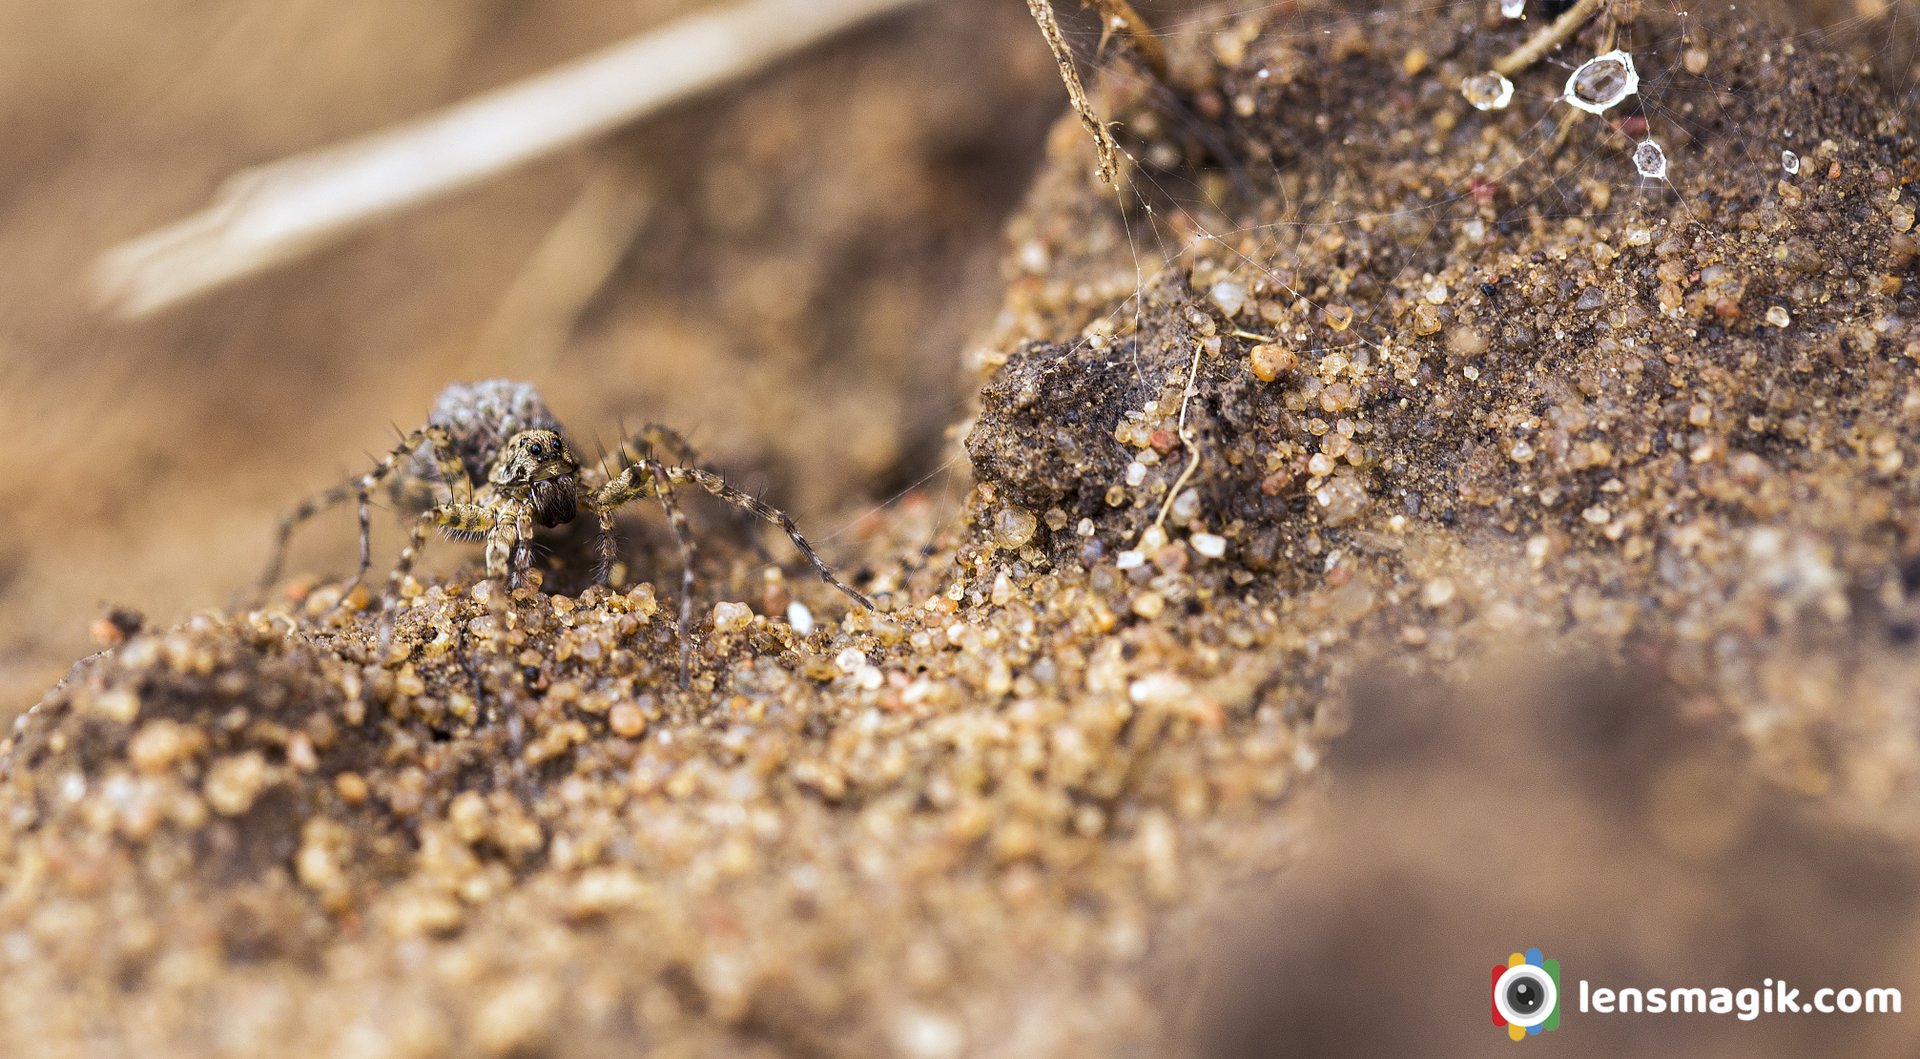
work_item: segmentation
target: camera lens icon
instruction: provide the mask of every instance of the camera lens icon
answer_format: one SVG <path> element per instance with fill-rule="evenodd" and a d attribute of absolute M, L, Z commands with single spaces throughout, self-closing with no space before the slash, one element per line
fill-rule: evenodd
<path fill-rule="evenodd" d="M 1506 968 L 1496 987 L 1496 1002 L 1501 1014 L 1509 1024 L 1525 1028 L 1544 1022 L 1557 1004 L 1557 989 L 1551 978 L 1541 968 L 1529 965 Z"/>
<path fill-rule="evenodd" d="M 1506 965 L 1493 968 L 1492 985 L 1492 1019 L 1495 1025 L 1505 1026 L 1511 1039 L 1517 1041 L 1541 1032 L 1557 1030 L 1559 1026 L 1558 1007 L 1559 961 L 1545 959 L 1538 948 L 1524 953 L 1513 953 Z"/>

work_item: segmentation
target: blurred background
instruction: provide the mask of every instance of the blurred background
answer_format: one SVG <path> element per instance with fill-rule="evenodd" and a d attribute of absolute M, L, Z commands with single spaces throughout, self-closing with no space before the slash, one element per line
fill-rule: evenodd
<path fill-rule="evenodd" d="M 364 469 L 449 381 L 503 375 L 532 379 L 590 453 L 628 424 L 657 419 L 685 431 L 708 458 L 794 513 L 834 559 L 834 536 L 875 505 L 916 487 L 951 505 L 965 474 L 947 430 L 967 413 L 975 381 L 961 354 L 1000 305 L 1002 225 L 1019 202 L 1065 101 L 1051 57 L 1019 0 L 931 2 L 840 36 L 753 77 L 502 178 L 371 226 L 296 263 L 133 323 L 98 308 L 88 278 L 104 250 L 201 209 L 233 172 L 400 122 L 714 5 L 693 0 L 278 0 L 84 0 L 52 5 L 0 0 L 0 253 L 10 276 L 0 298 L 0 568 L 0 724 L 30 705 L 89 647 L 89 626 L 109 604 L 139 608 L 161 624 L 245 597 L 265 560 L 275 518 L 302 497 Z M 1818 985 L 1906 985 L 1917 941 L 1912 854 L 1880 835 L 1834 829 L 1761 787 L 1747 764 L 1677 719 L 1681 706 L 1617 673 L 1543 688 L 1497 675 L 1450 705 L 1398 687 L 1363 694 L 1299 870 L 1195 917 L 1218 938 L 1199 967 L 1169 966 L 1161 998 L 1188 1012 L 1191 1051 L 1207 1056 L 1388 1054 L 1416 1039 L 1437 1055 L 1506 1048 L 1484 1014 L 1490 939 L 1562 957 L 1570 982 L 1743 986 L 1782 972 Z M 1808 1055 L 1841 1038 L 1859 1055 L 1912 1055 L 1909 1022 L 1596 1020 L 1532 1046 L 1560 1054 Z M 306 528 L 289 569 L 340 572 L 353 561 L 352 514 L 339 509 Z M 1809 24 L 1872 29 L 1873 0 L 1835 0 L 1794 10 Z M 1867 41 L 1889 76 L 1912 85 L 1914 34 Z M 376 512 L 376 565 L 398 547 L 395 522 Z M 1140 5 L 1169 28 L 1192 3 Z M 1421 717 L 1471 716 L 1461 731 L 1424 727 Z M 1828 960 L 1836 938 L 1863 939 L 1844 961 Z"/>
<path fill-rule="evenodd" d="M 686 432 L 712 462 L 784 505 L 821 538 L 949 460 L 943 435 L 969 396 L 959 349 L 994 313 L 1001 225 L 1032 175 L 1045 126 L 1062 108 L 1056 71 L 1021 3 L 927 3 L 843 34 L 753 77 L 502 178 L 372 225 L 315 255 L 137 322 L 121 323 L 95 305 L 88 274 L 103 250 L 201 210 L 233 172 L 401 122 L 715 5 L 691 0 L 346 0 L 86 1 L 67 5 L 0 3 L 0 256 L 10 264 L 0 299 L 0 419 L 14 426 L 0 469 L 0 722 L 29 705 L 89 647 L 87 625 L 111 602 L 168 622 L 251 589 L 281 510 L 367 466 L 401 428 L 417 426 L 445 382 L 497 375 L 530 378 L 586 447 L 617 442 L 620 425 L 659 419 Z M 302 532 L 289 570 L 337 573 L 352 563 L 352 514 L 338 510 Z M 376 518 L 376 562 L 391 558 L 401 531 L 386 512 Z"/>
<path fill-rule="evenodd" d="M 1721 724 L 1702 723 L 1658 677 L 1605 664 L 1549 669 L 1519 652 L 1454 692 L 1409 680 L 1365 680 L 1354 701 L 1354 726 L 1328 762 L 1335 777 L 1300 862 L 1211 909 L 1195 929 L 1210 954 L 1169 974 L 1164 991 L 1196 1054 L 1218 1059 L 1292 1055 L 1357 1057 L 1403 1054 L 1409 1041 L 1431 1056 L 1489 1055 L 1514 1046 L 1491 1020 L 1491 968 L 1532 947 L 1560 963 L 1560 1031 L 1521 1041 L 1530 1054 L 1590 1057 L 1681 1055 L 1700 1057 L 1911 1056 L 1920 1037 L 1911 1005 L 1920 923 L 1915 897 L 1920 868 L 1909 836 L 1884 834 L 1762 780 Z M 1715 1014 L 1606 1014 L 1578 1009 L 1579 982 L 1594 987 L 1759 989 L 1778 978 L 1805 1006 L 1819 989 L 1895 987 L 1905 993 L 1900 1014 L 1762 1014 L 1750 1020 Z"/>

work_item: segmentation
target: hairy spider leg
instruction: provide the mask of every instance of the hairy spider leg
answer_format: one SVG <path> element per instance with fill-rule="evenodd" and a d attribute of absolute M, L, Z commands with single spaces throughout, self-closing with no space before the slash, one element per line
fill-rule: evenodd
<path fill-rule="evenodd" d="M 838 578 L 799 531 L 791 517 L 784 512 L 729 484 L 718 474 L 700 467 L 666 467 L 654 462 L 650 472 L 658 477 L 657 493 L 663 494 L 670 488 L 693 485 L 780 528 L 814 568 L 823 581 L 833 586 L 866 609 L 874 609 L 871 600 Z M 619 506 L 627 501 L 651 494 L 633 482 L 637 468 L 629 468 L 599 491 L 592 500 L 596 511 Z"/>
<path fill-rule="evenodd" d="M 416 519 L 408 539 L 389 577 L 386 598 L 397 598 L 399 586 L 409 574 L 432 531 L 440 527 L 451 537 L 471 539 L 483 533 L 488 535 L 489 575 L 494 573 L 494 536 L 501 528 L 503 519 L 493 506 L 467 502 L 439 504 L 420 514 Z"/>
<path fill-rule="evenodd" d="M 647 423 L 623 441 L 618 450 L 622 468 L 642 463 L 650 454 L 662 459 L 663 463 L 687 466 L 697 466 L 702 462 L 696 449 L 681 433 L 669 427 L 655 423 Z M 745 532 L 748 543 L 764 563 L 774 563 L 773 557 L 757 534 Z M 755 514 L 751 509 L 736 507 L 735 514 L 743 529 L 751 530 L 745 519 Z"/>
<path fill-rule="evenodd" d="M 614 451 L 623 473 L 643 467 L 663 449 L 672 449 L 667 458 L 675 460 L 691 459 L 692 448 L 680 434 L 662 425 L 648 423 L 622 440 Z M 599 516 L 597 583 L 607 586 L 617 554 L 612 508 L 604 508 L 594 500 L 594 496 L 605 495 L 623 475 L 618 472 L 608 476 L 607 481 L 597 489 L 588 488 L 586 499 Z M 645 481 L 632 482 L 631 494 L 612 506 L 617 507 L 632 500 L 650 498 L 656 495 Z M 683 556 L 687 553 L 683 543 Z"/>
<path fill-rule="evenodd" d="M 486 553 L 488 576 L 494 578 L 504 577 L 509 590 L 521 587 L 532 562 L 535 518 L 531 504 L 522 500 L 511 500 L 506 502 L 499 524 L 488 537 Z"/>
<path fill-rule="evenodd" d="M 703 468 L 690 466 L 666 468 L 667 480 L 674 485 L 693 483 L 711 494 L 781 529 L 826 583 L 833 586 L 865 609 L 871 610 L 875 607 L 870 599 L 838 578 L 799 531 L 794 521 L 787 513 L 727 483 L 721 475 Z"/>
<path fill-rule="evenodd" d="M 671 450 L 666 458 L 678 461 L 692 458 L 692 449 L 681 435 L 669 428 L 649 422 L 624 438 L 613 452 L 622 470 L 643 466 L 663 449 Z M 598 563 L 596 569 L 596 582 L 602 585 L 609 584 L 613 565 L 617 557 L 617 540 L 614 532 L 613 511 L 598 511 L 600 530 L 597 539 Z M 599 488 L 604 491 L 620 474 L 607 475 L 607 482 Z M 629 499 L 638 499 L 655 495 L 649 492 L 642 492 Z M 601 471 L 605 473 L 604 456 Z"/>
<path fill-rule="evenodd" d="M 661 424 L 649 423 L 643 425 L 621 443 L 618 449 L 622 467 L 640 464 L 650 455 L 675 463 L 691 464 L 698 462 L 698 456 L 691 444 L 678 432 Z"/>
<path fill-rule="evenodd" d="M 428 426 L 411 432 L 369 472 L 333 488 L 309 497 L 281 519 L 269 565 L 261 581 L 262 588 L 269 588 L 276 582 L 283 567 L 293 531 L 300 524 L 319 513 L 352 499 L 356 501 L 359 529 L 359 566 L 346 591 L 350 592 L 365 576 L 371 565 L 371 524 L 369 500 L 373 489 L 424 444 L 431 446 L 439 473 L 449 490 L 452 504 L 470 503 L 474 488 L 444 428 Z"/>
<path fill-rule="evenodd" d="M 629 466 L 597 492 L 590 500 L 599 518 L 603 576 L 612 555 L 613 515 L 618 508 L 631 501 L 650 498 L 658 500 L 670 523 L 682 553 L 683 567 L 678 624 L 681 652 L 681 682 L 685 686 L 690 666 L 692 606 L 697 549 L 694 535 L 686 517 L 672 497 L 667 468 L 649 453 L 638 464 Z M 627 452 L 627 444 L 623 442 L 622 453 Z"/>

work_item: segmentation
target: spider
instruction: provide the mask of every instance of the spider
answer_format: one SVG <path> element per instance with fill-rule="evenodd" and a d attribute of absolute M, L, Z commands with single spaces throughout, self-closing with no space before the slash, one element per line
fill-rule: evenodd
<path fill-rule="evenodd" d="M 263 587 L 276 582 L 294 529 L 310 517 L 352 499 L 356 502 L 359 525 L 359 567 L 346 592 L 361 583 L 371 566 L 370 499 L 384 481 L 396 505 L 417 513 L 410 537 L 389 578 L 386 595 L 392 598 L 436 526 L 455 539 L 485 539 L 486 574 L 517 588 L 531 563 L 534 528 L 569 524 L 583 508 L 598 520 L 598 582 L 605 584 L 615 555 L 614 515 L 625 503 L 657 499 L 672 525 L 684 562 L 679 616 L 682 633 L 690 627 L 696 545 L 689 523 L 672 496 L 676 488 L 694 486 L 782 529 L 823 580 L 869 610 L 873 602 L 841 580 L 823 562 L 786 513 L 728 484 L 719 474 L 699 466 L 692 449 L 677 433 L 658 425 L 645 426 L 618 447 L 622 470 L 610 475 L 581 466 L 553 416 L 531 384 L 502 380 L 449 385 L 440 395 L 426 425 L 411 432 L 370 471 L 304 501 L 282 518 Z"/>

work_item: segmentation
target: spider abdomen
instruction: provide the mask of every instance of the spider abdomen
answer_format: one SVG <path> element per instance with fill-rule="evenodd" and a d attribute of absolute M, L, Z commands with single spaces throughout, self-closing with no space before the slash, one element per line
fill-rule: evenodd
<path fill-rule="evenodd" d="M 468 383 L 458 382 L 447 385 L 439 394 L 428 417 L 428 425 L 445 430 L 455 452 L 472 480 L 486 482 L 490 468 L 509 438 L 526 430 L 547 430 L 562 433 L 560 424 L 531 383 L 506 379 L 491 379 Z M 437 477 L 434 455 L 429 445 L 415 451 L 408 477 L 430 481 Z M 567 516 L 549 521 L 541 514 L 542 525 L 558 525 L 572 518 L 573 503 L 569 495 L 566 506 Z M 551 510 L 558 515 L 557 500 Z"/>

